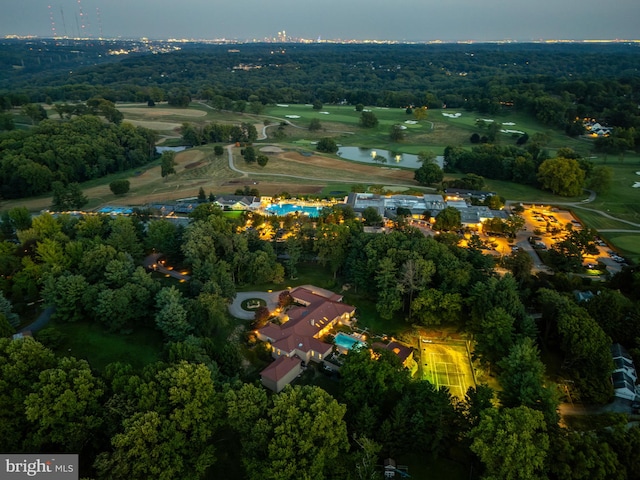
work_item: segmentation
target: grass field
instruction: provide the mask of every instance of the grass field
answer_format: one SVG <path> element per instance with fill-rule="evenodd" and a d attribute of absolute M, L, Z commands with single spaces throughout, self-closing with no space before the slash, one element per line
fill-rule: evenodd
<path fill-rule="evenodd" d="M 213 145 L 205 145 L 177 154 L 177 174 L 162 179 L 157 160 L 143 167 L 85 183 L 81 186 L 89 199 L 88 209 L 106 205 L 142 205 L 153 201 L 195 196 L 202 187 L 206 193 L 230 193 L 256 181 L 261 195 L 271 195 L 285 191 L 294 194 L 346 195 L 351 189 L 351 185 L 382 186 L 392 189 L 420 191 L 413 177 L 413 171 L 347 161 L 334 156 L 316 154 L 312 143 L 325 136 L 334 136 L 341 145 L 382 148 L 393 151 L 416 154 L 424 149 L 440 155 L 448 144 L 471 148 L 469 138 L 472 132 L 483 133 L 476 124 L 477 118 L 488 118 L 503 124 L 505 128 L 526 131 L 530 136 L 541 132 L 549 138 L 548 148 L 552 155 L 558 147 L 571 147 L 592 160 L 594 164 L 605 164 L 613 170 L 613 188 L 586 206 L 640 224 L 640 190 L 631 186 L 640 179 L 640 155 L 599 157 L 592 153 L 592 143 L 586 140 L 569 138 L 560 131 L 550 130 L 526 114 L 508 110 L 490 117 L 462 110 L 429 110 L 427 117 L 416 124 L 406 124 L 415 118 L 399 108 L 368 107 L 378 118 L 379 126 L 369 129 L 361 128 L 359 122 L 361 114 L 351 106 L 326 105 L 318 112 L 311 105 L 267 106 L 262 115 L 214 110 L 195 100 L 189 108 L 177 108 L 161 105 L 151 108 L 143 104 L 117 104 L 127 121 L 156 129 L 160 143 L 180 144 L 179 126 L 186 121 L 201 127 L 209 122 L 232 123 L 248 122 L 254 124 L 261 135 L 265 122 L 273 125 L 265 130 L 269 138 L 256 142 L 256 146 L 276 145 L 288 151 L 278 154 L 270 154 L 268 166 L 247 165 L 240 155 L 240 149 L 233 149 L 235 167 L 248 173 L 244 174 L 230 169 L 226 152 L 221 156 L 213 156 Z M 579 202 L 587 197 L 570 198 L 560 197 L 527 186 L 487 179 L 487 188 L 512 201 L 550 203 Z M 586 225 L 599 229 L 626 229 L 624 224 L 581 209 L 575 209 Z M 37 211 L 48 208 L 52 198 L 46 196 L 3 202 L 0 208 L 6 210 L 18 205 Z M 635 255 L 640 254 L 631 237 L 602 233 L 617 247 Z M 112 180 L 125 178 L 131 182 L 131 191 L 123 196 L 114 196 L 107 187 Z M 390 127 L 396 124 L 404 125 L 406 137 L 400 144 L 389 140 Z M 292 122 L 284 128 L 285 137 L 277 140 L 272 137 L 281 121 Z M 309 121 L 315 118 L 320 120 L 323 129 L 315 133 L 308 130 Z M 511 134 L 501 134 L 498 140 L 505 145 L 516 140 Z M 442 113 L 461 113 L 456 119 Z"/>
<path fill-rule="evenodd" d="M 101 371 L 110 363 L 115 362 L 129 363 L 136 369 L 140 369 L 149 364 L 159 360 L 163 345 L 163 340 L 160 333 L 152 329 L 139 329 L 128 335 L 123 335 L 119 333 L 110 333 L 101 325 L 94 323 L 82 322 L 80 323 L 55 323 L 55 328 L 66 336 L 65 340 L 57 350 L 57 354 L 73 356 L 87 360 L 93 369 Z"/>
<path fill-rule="evenodd" d="M 465 399 L 465 394 L 469 387 L 475 387 L 476 385 L 471 363 L 467 350 L 464 344 L 444 343 L 425 343 L 421 340 L 420 347 L 420 366 L 422 370 L 424 379 L 427 380 L 438 388 L 447 387 L 451 394 L 461 399 Z"/>

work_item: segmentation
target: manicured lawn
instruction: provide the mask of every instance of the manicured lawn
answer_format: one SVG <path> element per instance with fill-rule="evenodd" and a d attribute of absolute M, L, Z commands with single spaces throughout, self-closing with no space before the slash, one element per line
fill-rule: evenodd
<path fill-rule="evenodd" d="M 494 191 L 506 199 L 510 201 L 530 203 L 532 202 L 537 203 L 572 202 L 579 201 L 589 197 L 587 194 L 579 197 L 561 197 L 548 192 L 542 191 L 533 187 L 509 182 L 489 179 L 485 179 L 485 190 Z M 460 177 L 460 175 L 451 175 L 447 174 L 447 177 Z"/>
<path fill-rule="evenodd" d="M 626 223 L 615 220 L 604 216 L 597 212 L 580 208 L 573 208 L 572 213 L 579 218 L 582 223 L 597 230 L 612 229 L 632 230 L 636 229 L 640 234 L 640 228 L 635 227 Z M 603 232 L 604 237 L 608 235 Z"/>
<path fill-rule="evenodd" d="M 598 209 L 619 217 L 636 223 L 640 223 L 640 204 L 637 202 L 640 195 L 640 189 L 632 187 L 636 182 L 640 182 L 640 176 L 636 172 L 640 171 L 640 156 L 627 155 L 622 163 L 618 158 L 610 158 L 606 160 L 602 157 L 594 159 L 593 162 L 598 165 L 603 165 L 609 168 L 613 171 L 613 176 L 611 188 L 605 194 L 599 194 L 594 202 L 591 203 L 586 207 Z"/>
<path fill-rule="evenodd" d="M 136 369 L 140 369 L 149 364 L 159 360 L 163 345 L 163 340 L 161 334 L 152 328 L 141 328 L 128 335 L 117 333 L 111 333 L 99 324 L 84 322 L 80 323 L 56 323 L 55 327 L 67 337 L 56 352 L 60 355 L 68 355 L 87 360 L 93 369 L 103 371 L 107 364 L 117 361 L 130 364 Z"/>
<path fill-rule="evenodd" d="M 638 234 L 630 233 L 606 233 L 602 235 L 612 244 L 627 258 L 631 259 L 636 264 L 640 262 L 640 231 Z"/>

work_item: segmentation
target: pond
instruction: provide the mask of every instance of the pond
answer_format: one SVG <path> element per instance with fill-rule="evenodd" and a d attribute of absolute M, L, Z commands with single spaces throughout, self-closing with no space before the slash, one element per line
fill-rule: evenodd
<path fill-rule="evenodd" d="M 418 156 L 414 154 L 401 153 L 397 152 L 391 152 L 387 150 L 375 148 L 375 149 L 359 147 L 340 147 L 337 154 L 343 158 L 359 162 L 394 167 L 402 167 L 416 169 L 422 165 L 418 160 Z M 442 169 L 444 156 L 436 156 L 436 162 Z"/>
<path fill-rule="evenodd" d="M 156 146 L 156 150 L 158 154 L 161 154 L 166 151 L 180 152 L 185 150 L 189 147 L 185 146 L 177 146 L 173 147 L 169 146 Z"/>

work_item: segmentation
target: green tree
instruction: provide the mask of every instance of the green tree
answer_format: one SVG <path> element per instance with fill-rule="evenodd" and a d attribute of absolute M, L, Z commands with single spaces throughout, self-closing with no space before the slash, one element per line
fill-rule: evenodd
<path fill-rule="evenodd" d="M 336 460 L 348 450 L 347 428 L 343 418 L 346 412 L 346 407 L 340 404 L 321 388 L 314 386 L 295 386 L 282 392 L 273 399 L 273 407 L 268 411 L 269 420 L 273 430 L 273 435 L 267 447 L 268 453 L 264 470 L 260 472 L 250 472 L 251 478 L 259 478 L 285 480 L 299 479 L 302 471 L 310 478 L 325 478 Z"/>
<path fill-rule="evenodd" d="M 119 216 L 112 220 L 110 225 L 111 231 L 106 241 L 107 244 L 110 245 L 119 252 L 131 255 L 135 259 L 141 258 L 144 252 L 142 243 L 139 237 L 139 233 L 135 226 L 133 217 Z"/>
<path fill-rule="evenodd" d="M 321 122 L 317 118 L 313 118 L 310 122 L 309 127 L 308 126 L 309 131 L 313 132 L 321 130 L 322 128 Z"/>
<path fill-rule="evenodd" d="M 267 155 L 261 154 L 257 156 L 257 162 L 259 166 L 264 167 L 266 166 L 269 160 L 269 158 Z"/>
<path fill-rule="evenodd" d="M 99 456 L 94 464 L 101 478 L 130 478 L 136 480 L 155 478 L 168 480 L 178 478 L 193 480 L 203 478 L 208 468 L 216 461 L 212 438 L 220 423 L 222 405 L 217 402 L 212 373 L 205 365 L 182 361 L 158 372 L 150 381 L 142 384 L 136 379 L 139 385 L 132 401 L 138 400 L 138 411 L 123 421 L 124 430 L 111 438 L 113 450 Z"/>
<path fill-rule="evenodd" d="M 390 127 L 390 130 L 389 137 L 392 142 L 400 142 L 404 140 L 405 139 L 405 135 L 404 128 L 403 129 L 401 125 L 397 125 L 395 124 Z"/>
<path fill-rule="evenodd" d="M 87 197 L 83 193 L 80 187 L 77 183 L 71 183 L 65 186 L 62 182 L 57 181 L 52 183 L 53 196 L 51 209 L 55 211 L 60 211 L 80 209 L 86 205 L 88 201 Z"/>
<path fill-rule="evenodd" d="M 351 235 L 349 226 L 329 223 L 325 223 L 316 230 L 316 239 L 314 243 L 314 249 L 322 266 L 329 264 L 335 280 L 338 271 L 345 261 Z"/>
<path fill-rule="evenodd" d="M 17 328 L 20 322 L 19 316 L 13 312 L 12 304 L 4 295 L 2 291 L 0 291 L 0 314 L 4 319 L 13 329 Z"/>
<path fill-rule="evenodd" d="M 297 268 L 303 251 L 303 246 L 301 241 L 297 238 L 293 236 L 291 236 L 286 239 L 285 244 L 285 249 L 287 256 L 285 261 L 285 265 L 288 271 L 289 277 L 292 280 L 296 278 L 298 272 Z"/>
<path fill-rule="evenodd" d="M 421 106 L 423 107 L 414 108 L 412 113 L 413 113 L 414 118 L 418 121 L 424 120 L 427 118 L 428 114 L 428 110 L 426 106 Z"/>
<path fill-rule="evenodd" d="M 369 111 L 362 111 L 360 119 L 360 125 L 364 128 L 372 128 L 377 127 L 378 123 L 378 119 L 374 113 Z"/>
<path fill-rule="evenodd" d="M 392 352 L 385 350 L 376 352 L 374 357 L 368 349 L 351 350 L 340 371 L 341 377 L 340 387 L 341 391 L 341 397 L 347 403 L 349 418 L 355 434 L 371 436 L 376 433 L 382 420 L 390 413 L 393 407 L 400 399 L 405 388 L 410 380 L 410 374 L 402 365 L 398 357 Z"/>
<path fill-rule="evenodd" d="M 129 180 L 123 179 L 115 180 L 109 184 L 110 189 L 114 195 L 123 195 L 129 192 L 130 184 Z"/>
<path fill-rule="evenodd" d="M 318 100 L 314 100 L 312 106 L 313 110 L 320 110 L 324 107 L 323 106 L 322 102 Z"/>
<path fill-rule="evenodd" d="M 443 210 L 436 215 L 436 220 L 433 227 L 436 230 L 448 231 L 457 230 L 461 227 L 461 214 L 459 210 L 452 207 L 448 207 Z"/>
<path fill-rule="evenodd" d="M 514 319 L 502 308 L 498 307 L 492 309 L 486 313 L 480 322 L 480 330 L 475 334 L 476 342 L 474 353 L 480 356 L 482 363 L 490 368 L 491 365 L 496 363 L 508 354 L 513 345 L 515 336 Z"/>
<path fill-rule="evenodd" d="M 247 146 L 243 151 L 243 156 L 244 160 L 248 163 L 254 163 L 256 160 L 257 156 L 255 148 L 251 146 Z"/>
<path fill-rule="evenodd" d="M 444 292 L 438 289 L 431 288 L 421 290 L 411 304 L 411 311 L 413 315 L 413 319 L 420 324 L 427 326 L 432 326 L 444 324 L 456 324 L 463 309 L 463 301 L 462 296 L 458 293 L 454 293 Z"/>
<path fill-rule="evenodd" d="M 433 152 L 429 150 L 423 150 L 419 152 L 418 151 L 417 158 L 418 162 L 422 163 L 420 164 L 434 163 L 436 159 L 437 155 Z"/>
<path fill-rule="evenodd" d="M 47 113 L 43 106 L 39 104 L 27 103 L 21 108 L 21 112 L 26 116 L 30 118 L 32 125 L 36 124 L 48 118 Z"/>
<path fill-rule="evenodd" d="M 64 322 L 76 322 L 85 318 L 85 295 L 89 289 L 89 285 L 84 276 L 80 275 L 67 274 L 57 277 L 50 275 L 45 279 L 42 295 L 47 305 L 55 307 L 54 318 Z"/>
<path fill-rule="evenodd" d="M 32 338 L 27 337 L 19 340 L 13 340 L 6 338 L 0 338 L 0 449 L 5 452 L 18 451 L 23 448 L 23 443 L 28 433 L 33 427 L 26 418 L 24 401 L 28 395 L 36 390 L 41 372 L 55 367 L 57 362 L 56 358 L 53 352 Z"/>
<path fill-rule="evenodd" d="M 339 149 L 338 145 L 336 144 L 335 140 L 329 137 L 324 137 L 318 141 L 316 148 L 319 152 L 328 153 L 332 153 L 330 154 L 336 153 Z"/>
<path fill-rule="evenodd" d="M 539 356 L 539 351 L 530 338 L 526 338 L 520 342 L 512 346 L 508 355 L 497 364 L 501 370 L 498 378 L 503 388 L 499 395 L 502 404 L 507 407 L 515 407 L 523 405 L 536 410 L 540 410 L 551 423 L 557 420 L 557 412 L 558 396 L 554 386 L 546 387 L 545 372 L 545 367 Z M 504 337 L 508 335 L 508 330 L 497 345 L 504 350 L 507 346 Z M 501 328 L 508 329 L 508 325 Z"/>
<path fill-rule="evenodd" d="M 173 287 L 164 287 L 156 296 L 156 306 L 158 310 L 156 314 L 155 321 L 158 327 L 169 340 L 176 341 L 183 341 L 192 330 L 194 328 L 187 322 L 187 311 L 183 304 L 184 300 L 180 291 Z"/>
<path fill-rule="evenodd" d="M 381 226 L 383 222 L 383 218 L 376 207 L 366 207 L 362 214 L 362 218 L 364 219 L 365 225 L 374 226 Z"/>
<path fill-rule="evenodd" d="M 444 175 L 443 171 L 437 164 L 425 162 L 422 166 L 415 170 L 414 179 L 423 185 L 429 185 L 442 182 Z"/>
<path fill-rule="evenodd" d="M 380 262 L 376 272 L 375 279 L 378 299 L 376 304 L 376 308 L 379 313 L 381 318 L 388 320 L 392 319 L 394 313 L 402 308 L 401 286 L 397 280 L 397 270 L 392 259 L 388 257 L 384 257 Z"/>
<path fill-rule="evenodd" d="M 507 408 L 499 410 L 493 408 L 484 410 L 481 414 L 481 419 L 478 425 L 471 431 L 470 436 L 472 440 L 471 449 L 479 458 L 485 466 L 486 474 L 483 478 L 489 479 L 534 480 L 543 478 L 549 446 L 549 437 L 546 432 L 547 428 L 542 414 L 525 406 L 514 408 Z"/>
<path fill-rule="evenodd" d="M 613 176 L 613 170 L 607 166 L 598 165 L 593 168 L 587 180 L 587 187 L 599 194 L 604 194 L 611 188 Z"/>
<path fill-rule="evenodd" d="M 14 229 L 19 231 L 24 230 L 31 228 L 32 224 L 32 216 L 30 211 L 25 207 L 13 207 L 8 211 L 8 215 L 12 225 Z"/>
<path fill-rule="evenodd" d="M 548 190 L 555 194 L 563 196 L 576 196 L 581 193 L 585 183 L 585 173 L 576 159 L 558 158 L 545 160 L 539 167 L 537 177 L 543 189 Z"/>
<path fill-rule="evenodd" d="M 176 153 L 172 151 L 164 151 L 162 154 L 160 159 L 161 163 L 161 177 L 165 178 L 171 174 L 175 174 L 176 172 L 175 168 L 176 164 L 175 157 Z"/>
<path fill-rule="evenodd" d="M 31 433 L 29 442 L 38 447 L 57 445 L 69 451 L 79 451 L 102 424 L 100 399 L 105 391 L 102 382 L 94 376 L 87 361 L 65 357 L 60 360 L 57 367 L 42 371 L 39 377 L 39 381 L 32 393 L 28 395 L 24 402 L 27 419 L 32 423 L 34 429 Z"/>

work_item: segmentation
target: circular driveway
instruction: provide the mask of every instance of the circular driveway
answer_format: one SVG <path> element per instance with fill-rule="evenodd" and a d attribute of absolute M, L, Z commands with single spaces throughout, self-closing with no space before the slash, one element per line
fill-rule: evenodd
<path fill-rule="evenodd" d="M 274 311 L 277 307 L 279 295 L 281 291 L 269 292 L 251 291 L 253 292 L 238 292 L 233 302 L 229 306 L 229 312 L 233 317 L 245 320 L 253 320 L 255 316 L 254 311 L 244 310 L 241 306 L 244 301 L 253 298 L 257 298 L 265 301 L 266 305 L 270 312 Z"/>

